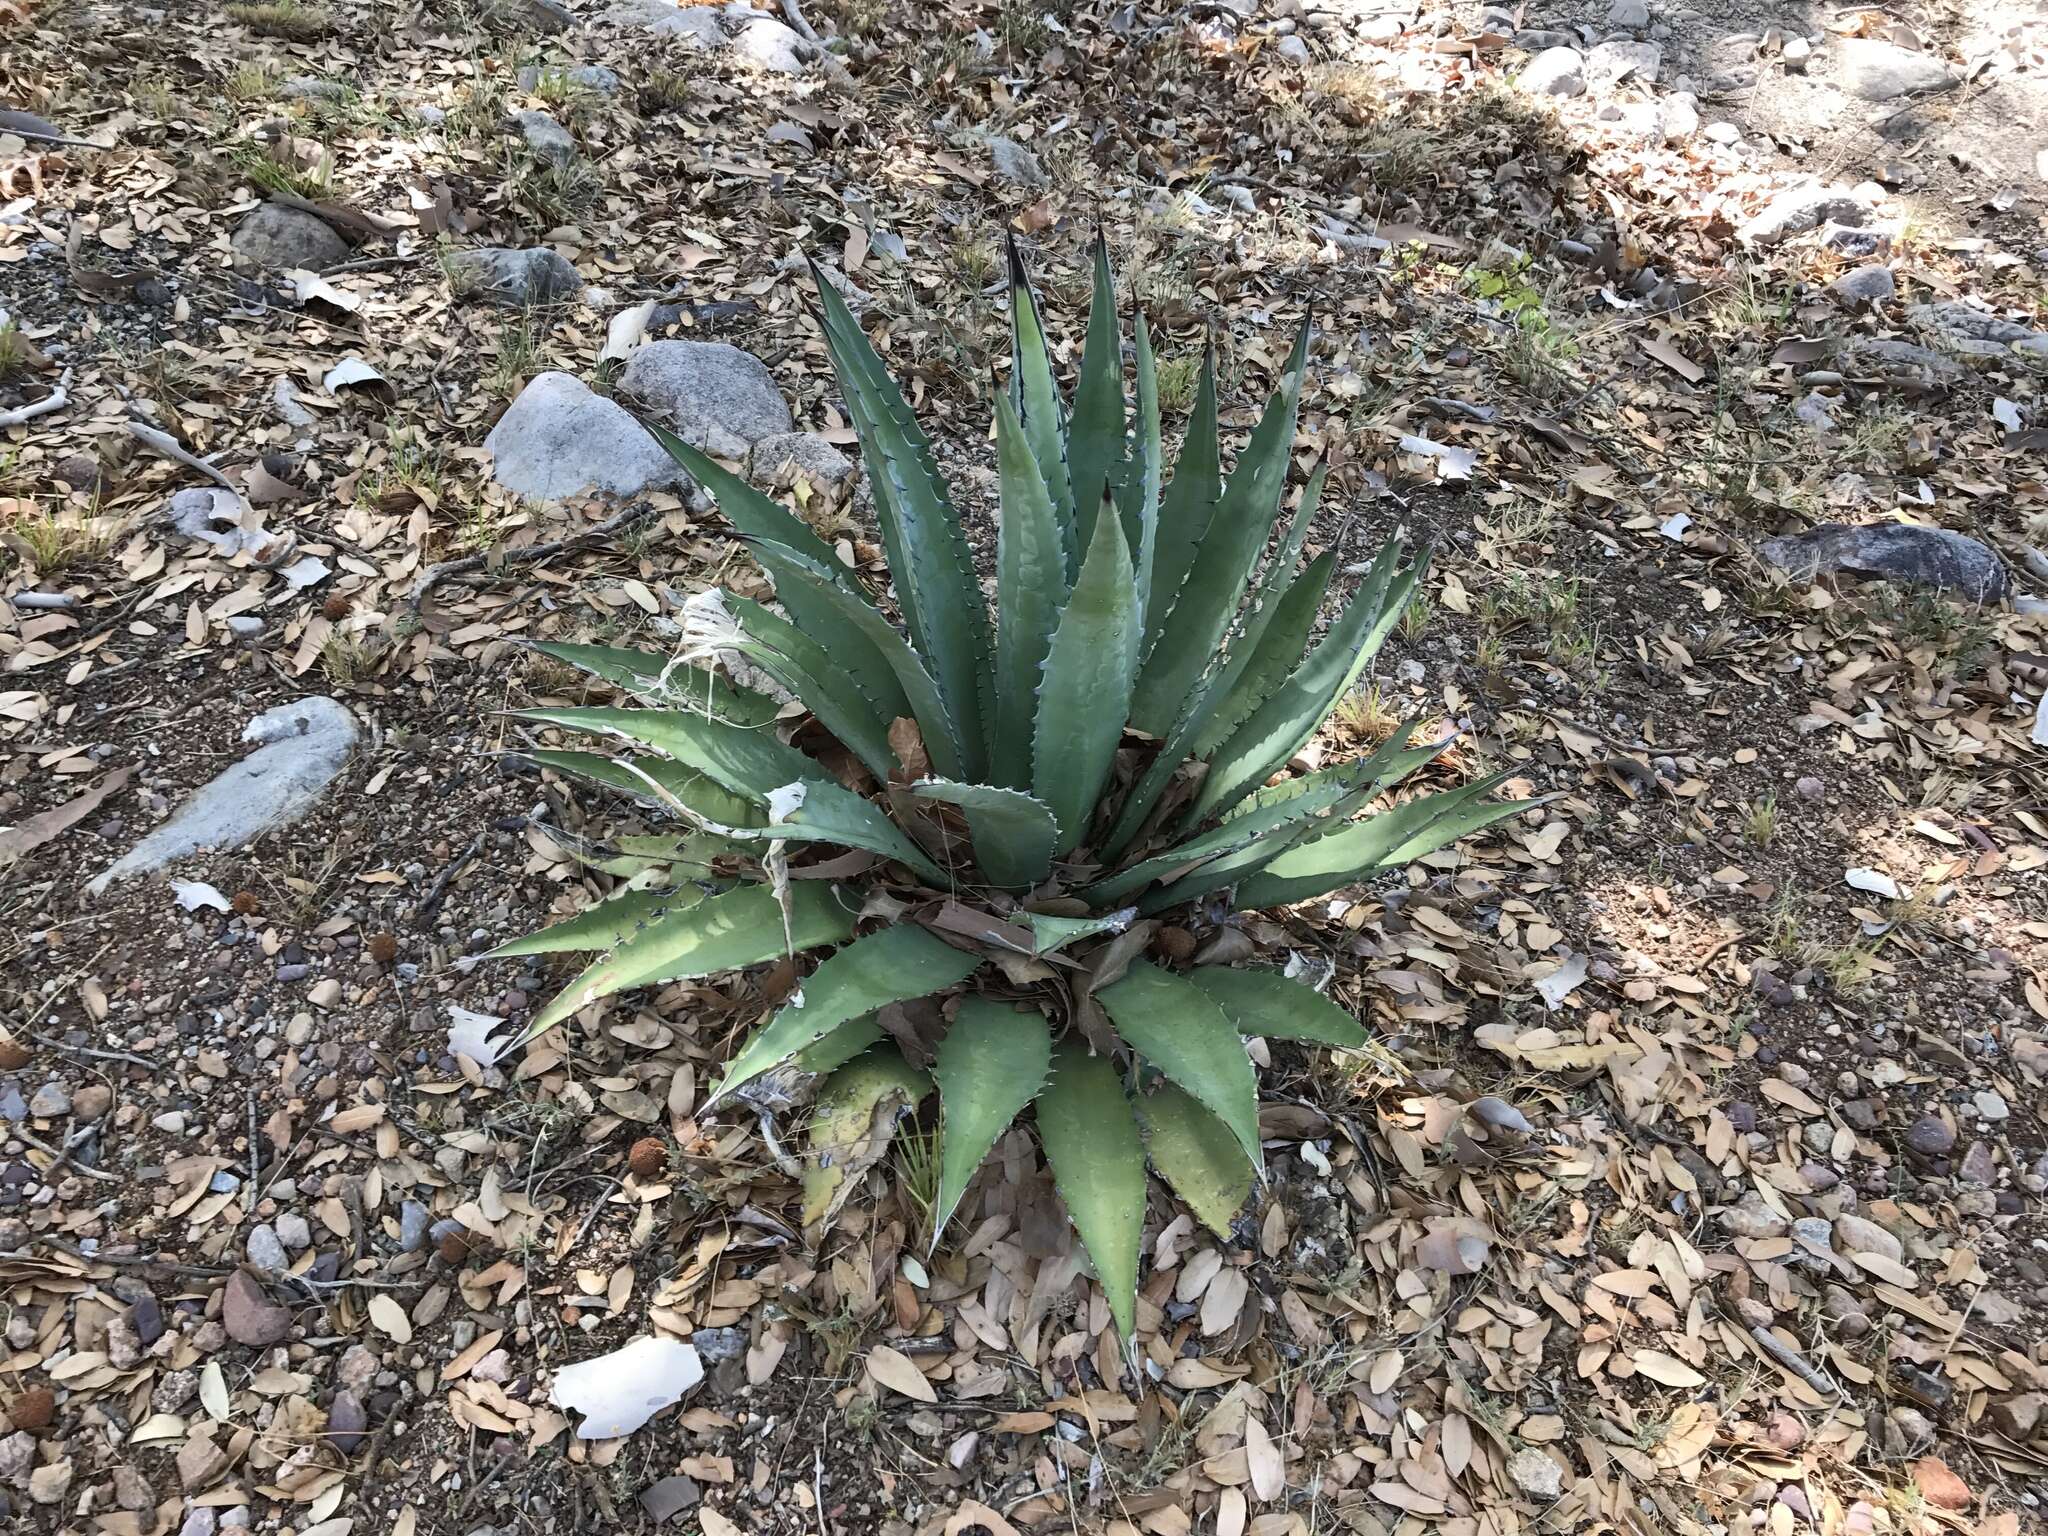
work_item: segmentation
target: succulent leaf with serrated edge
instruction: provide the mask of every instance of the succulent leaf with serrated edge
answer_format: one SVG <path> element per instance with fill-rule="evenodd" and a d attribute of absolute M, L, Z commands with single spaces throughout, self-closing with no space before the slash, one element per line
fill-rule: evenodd
<path fill-rule="evenodd" d="M 829 950 L 739 1051 L 707 1109 L 742 1100 L 767 1114 L 801 1073 L 821 1074 L 802 1172 L 807 1219 L 828 1224 L 858 1171 L 877 1165 L 900 1118 L 918 1113 L 936 1139 L 929 1210 L 934 1245 L 1007 1127 L 1032 1122 L 1120 1332 L 1131 1341 L 1149 1162 L 1205 1225 L 1224 1233 L 1258 1177 L 1258 1093 L 1246 1037 L 1364 1049 L 1367 1030 L 1335 1001 L 1267 966 L 1182 968 L 1144 957 L 1155 915 L 1199 930 L 1220 908 L 1290 904 L 1363 882 L 1527 808 L 1489 798 L 1497 778 L 1412 793 L 1403 784 L 1443 759 L 1444 741 L 1413 744 L 1405 724 L 1373 753 L 1299 773 L 1288 766 L 1355 684 L 1417 591 L 1425 564 L 1389 543 L 1325 628 L 1335 554 L 1300 563 L 1327 481 L 1318 466 L 1290 509 L 1287 484 L 1312 335 L 1305 320 L 1250 439 L 1223 476 L 1213 347 L 1205 358 L 1186 437 L 1171 457 L 1163 447 L 1153 338 L 1140 315 L 1133 333 L 1135 395 L 1128 395 L 1108 247 L 1097 240 L 1079 378 L 1063 398 L 1044 320 L 1014 244 L 1010 248 L 1012 372 L 993 404 L 1000 507 L 991 608 L 965 527 L 904 398 L 839 292 L 820 281 L 818 318 L 873 489 L 891 584 L 884 602 L 807 523 L 665 429 L 649 429 L 715 500 L 775 592 L 776 606 L 727 591 L 692 600 L 680 655 L 551 643 L 539 649 L 639 701 L 639 707 L 530 709 L 528 723 L 596 738 L 592 750 L 536 750 L 542 765 L 625 793 L 682 824 L 682 838 L 623 838 L 579 859 L 633 875 L 632 888 L 496 954 L 599 951 L 599 959 L 540 1012 L 528 1036 L 620 991 Z M 719 672 L 714 657 L 739 660 L 796 699 L 800 712 Z"/>

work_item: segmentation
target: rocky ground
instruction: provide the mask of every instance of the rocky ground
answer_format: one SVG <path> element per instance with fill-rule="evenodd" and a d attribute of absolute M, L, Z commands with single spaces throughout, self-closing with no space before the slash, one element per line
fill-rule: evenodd
<path fill-rule="evenodd" d="M 0 1517 L 32 1530 L 498 1533 L 562 1523 L 723 1532 L 2015 1531 L 2040 1527 L 2047 1494 L 2048 926 L 2041 368 L 2048 362 L 2048 25 L 2005 7 L 1273 6 L 684 7 L 663 0 L 125 6 L 0 0 L 0 872 Z M 1314 754 L 1378 741 L 1406 714 L 1463 728 L 1453 775 L 1508 769 L 1529 813 L 1380 887 L 1254 919 L 1204 918 L 1203 942 L 1302 956 L 1382 1039 L 1355 1058 L 1263 1047 L 1269 1180 L 1227 1244 L 1155 1193 L 1133 1371 L 1028 1140 L 1010 1142 L 925 1264 L 914 1128 L 824 1231 L 803 1231 L 776 1124 L 698 1109 L 733 1046 L 796 981 L 783 969 L 644 993 L 507 1052 L 561 971 L 481 954 L 608 888 L 592 844 L 638 828 L 637 810 L 541 770 L 521 707 L 601 696 L 523 644 L 544 637 L 670 647 L 694 591 L 759 581 L 628 405 L 785 492 L 857 562 L 878 559 L 854 450 L 807 307 L 814 256 L 906 383 L 979 525 L 992 498 L 985 385 L 1006 349 L 1001 236 L 1025 246 L 1073 360 L 1096 227 L 1155 324 L 1175 424 L 1213 334 L 1235 443 L 1307 310 L 1317 323 L 1297 457 L 1333 465 L 1318 543 L 1356 561 L 1394 532 L 1439 540 L 1430 594 Z"/>

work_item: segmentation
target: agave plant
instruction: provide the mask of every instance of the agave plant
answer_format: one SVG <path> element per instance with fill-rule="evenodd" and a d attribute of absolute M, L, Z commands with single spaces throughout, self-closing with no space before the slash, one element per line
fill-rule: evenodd
<path fill-rule="evenodd" d="M 695 649 L 676 657 L 588 646 L 540 647 L 638 697 L 642 707 L 532 709 L 527 719 L 615 742 L 612 752 L 539 751 L 541 762 L 638 794 L 680 819 L 677 836 L 618 840 L 603 867 L 633 876 L 622 892 L 497 954 L 605 950 L 534 1018 L 537 1033 L 611 993 L 831 949 L 732 1061 L 713 1101 L 817 1073 L 805 1183 L 806 1221 L 825 1219 L 904 1114 L 937 1089 L 938 1185 L 930 1227 L 935 1242 L 999 1135 L 1027 1113 L 1124 1338 L 1132 1338 L 1147 1160 L 1204 1223 L 1223 1233 L 1253 1186 L 1261 1156 L 1249 1035 L 1356 1048 L 1367 1035 L 1344 1009 L 1275 969 L 1181 964 L 1189 935 L 1245 910 L 1301 901 L 1389 870 L 1519 809 L 1486 798 L 1494 779 L 1397 801 L 1389 793 L 1440 751 L 1401 729 L 1369 756 L 1302 773 L 1289 765 L 1358 677 L 1408 603 L 1425 565 L 1385 546 L 1336 620 L 1316 637 L 1334 555 L 1299 563 L 1325 480 L 1320 467 L 1282 516 L 1309 331 L 1304 322 L 1276 390 L 1227 479 L 1221 472 L 1212 354 L 1170 479 L 1164 471 L 1154 352 L 1142 314 L 1135 323 L 1135 402 L 1126 397 L 1121 328 L 1106 251 L 1097 241 L 1093 299 L 1076 389 L 1062 398 L 1032 287 L 1011 250 L 1012 374 L 993 401 L 1001 502 L 991 581 L 984 578 L 925 436 L 836 288 L 819 281 L 819 322 L 863 453 L 901 623 L 806 523 L 670 433 L 649 427 L 716 502 L 774 588 L 782 611 L 726 590 L 693 603 Z M 802 708 L 733 681 L 750 667 Z"/>

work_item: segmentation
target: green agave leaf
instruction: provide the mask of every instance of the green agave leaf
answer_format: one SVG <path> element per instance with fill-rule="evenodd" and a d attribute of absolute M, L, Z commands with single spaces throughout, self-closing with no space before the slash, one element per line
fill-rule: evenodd
<path fill-rule="evenodd" d="M 704 901 L 706 893 L 692 884 L 669 890 L 629 890 L 613 895 L 535 933 L 497 946 L 482 957 L 487 960 L 537 954 L 609 949 L 631 937 L 649 923 L 667 913 L 683 911 Z"/>
<path fill-rule="evenodd" d="M 934 764 L 950 777 L 963 777 L 961 749 L 938 684 L 915 652 L 875 609 L 841 591 L 829 574 L 810 561 L 780 546 L 758 545 L 753 547 L 754 558 L 776 578 L 778 594 L 797 589 L 807 590 L 833 611 L 836 620 L 863 636 L 882 655 L 909 705 Z M 830 650 L 834 643 L 831 635 L 813 635 Z"/>
<path fill-rule="evenodd" d="M 854 917 L 826 882 L 795 882 L 788 893 L 787 934 L 784 913 L 773 892 L 763 885 L 743 885 L 654 920 L 618 946 L 612 953 L 581 973 L 538 1014 L 522 1039 L 533 1038 L 594 1001 L 632 988 L 740 969 L 809 948 L 841 942 L 852 936 Z"/>
<path fill-rule="evenodd" d="M 1240 615 L 1225 645 L 1225 657 L 1200 677 L 1179 708 L 1169 735 L 1125 800 L 1103 853 L 1107 860 L 1118 859 L 1142 830 L 1183 762 L 1206 754 L 1208 747 L 1197 747 L 1209 734 L 1209 721 L 1226 703 L 1247 663 L 1262 647 L 1262 637 L 1280 609 L 1275 590 L 1292 572 L 1316 511 L 1327 472 L 1320 465 L 1310 478 L 1287 533 L 1271 561 L 1253 600 Z"/>
<path fill-rule="evenodd" d="M 998 1137 L 1044 1086 L 1051 1057 L 1051 1032 L 1044 1015 L 1036 1009 L 1020 1009 L 988 998 L 967 997 L 937 1051 L 934 1070 L 943 1109 L 939 1187 L 932 1225 L 932 1248 L 952 1217 L 973 1176 Z"/>
<path fill-rule="evenodd" d="M 774 788 L 818 771 L 812 759 L 782 743 L 767 728 L 744 728 L 686 711 L 589 707 L 518 711 L 517 717 L 572 730 L 619 738 L 667 755 L 743 798 L 761 803 Z"/>
<path fill-rule="evenodd" d="M 734 835 L 753 841 L 821 842 L 871 852 L 905 865 L 929 884 L 944 890 L 952 884 L 951 878 L 899 829 L 875 804 L 833 782 L 813 776 L 779 788 L 771 800 L 771 820 L 766 827 L 744 829 Z"/>
<path fill-rule="evenodd" d="M 1270 534 L 1284 488 L 1305 368 L 1308 327 L 1305 321 L 1287 362 L 1283 379 L 1235 466 L 1203 534 L 1191 566 L 1143 669 L 1132 703 L 1132 724 L 1149 735 L 1166 736 L 1195 685 L 1218 652 Z"/>
<path fill-rule="evenodd" d="M 1233 1220 L 1252 1189 L 1256 1173 L 1229 1127 L 1189 1094 L 1172 1083 L 1163 1080 L 1134 1100 L 1152 1165 L 1203 1224 L 1220 1237 L 1229 1238 Z"/>
<path fill-rule="evenodd" d="M 1033 794 L 1051 810 L 1059 827 L 1056 854 L 1064 856 L 1082 840 L 1120 742 L 1137 659 L 1139 617 L 1129 555 L 1119 517 L 1100 518 L 1082 570 L 1063 613 L 1045 665 L 1034 735 Z"/>
<path fill-rule="evenodd" d="M 1079 557 L 1080 544 L 1074 528 L 1073 496 L 1066 457 L 1066 414 L 1053 374 L 1051 358 L 1038 305 L 1013 236 L 1007 239 L 1011 292 L 1011 317 L 1013 364 L 1008 395 L 1052 503 L 1062 562 L 1062 584 L 1069 580 Z"/>
<path fill-rule="evenodd" d="M 1185 840 L 1077 893 L 1094 906 L 1125 899 L 1158 879 L 1179 884 L 1221 858 L 1252 848 L 1276 832 L 1297 833 L 1310 819 L 1333 811 L 1380 780 L 1399 758 L 1385 747 L 1370 757 L 1347 762 L 1264 792 L 1265 799 L 1249 803 L 1241 812 L 1212 829 Z M 1284 841 L 1271 846 L 1274 854 L 1287 845 Z"/>
<path fill-rule="evenodd" d="M 1336 558 L 1334 549 L 1316 557 L 1278 598 L 1271 622 L 1254 645 L 1232 655 L 1242 657 L 1220 703 L 1201 732 L 1190 743 L 1189 756 L 1205 758 L 1223 744 L 1296 670 L 1313 634 Z"/>
<path fill-rule="evenodd" d="M 731 855 L 735 848 L 729 839 L 696 831 L 680 836 L 650 837 L 622 837 L 603 844 L 587 843 L 580 846 L 563 835 L 557 841 L 583 867 L 624 880 L 638 880 L 643 884 L 658 878 L 665 884 L 679 881 L 706 882 L 717 879 L 712 861 L 722 855 Z"/>
<path fill-rule="evenodd" d="M 1029 889 L 1049 874 L 1057 830 L 1051 810 L 1041 801 L 1020 791 L 941 780 L 922 780 L 911 787 L 917 796 L 961 806 L 966 816 L 978 866 L 991 883 L 1003 889 Z"/>
<path fill-rule="evenodd" d="M 887 736 L 887 723 L 910 713 L 910 707 L 887 664 L 862 635 L 858 642 L 870 650 L 881 681 L 879 696 L 865 690 L 866 679 L 844 664 L 845 650 L 831 652 L 794 625 L 757 602 L 726 593 L 723 600 L 742 636 L 733 645 L 790 691 L 881 782 L 887 782 L 895 761 Z"/>
<path fill-rule="evenodd" d="M 1120 1333 L 1128 1346 L 1134 1338 L 1137 1273 L 1146 1197 L 1145 1154 L 1136 1119 L 1116 1068 L 1108 1059 L 1094 1056 L 1071 1035 L 1054 1050 L 1051 1078 L 1036 1100 L 1036 1125 L 1058 1190 L 1103 1288 Z"/>
<path fill-rule="evenodd" d="M 779 708 L 774 700 L 738 685 L 724 677 L 655 652 L 614 647 L 553 642 L 533 642 L 532 650 L 574 667 L 637 696 L 672 706 L 693 707 L 740 726 L 759 726 L 773 720 Z"/>
<path fill-rule="evenodd" d="M 1375 754 L 1258 792 L 1244 801 L 1215 831 L 1222 835 L 1253 827 L 1257 834 L 1247 841 L 1240 832 L 1236 845 L 1144 896 L 1139 909 L 1149 915 L 1233 884 L 1269 865 L 1291 847 L 1335 830 L 1378 796 L 1385 786 L 1441 752 L 1442 745 L 1404 752 L 1401 745 L 1414 726 L 1406 722 Z"/>
<path fill-rule="evenodd" d="M 1187 972 L 1187 979 L 1206 994 L 1225 1012 L 1240 1035 L 1300 1040 L 1357 1050 L 1368 1042 L 1367 1032 L 1350 1014 L 1313 989 L 1288 979 L 1276 971 L 1209 966 Z"/>
<path fill-rule="evenodd" d="M 903 1115 L 930 1091 L 928 1075 L 908 1064 L 893 1046 L 878 1046 L 840 1066 L 820 1087 L 810 1126 L 802 1181 L 802 1225 L 813 1229 L 834 1215 L 853 1188 L 852 1180 L 883 1157 Z"/>
<path fill-rule="evenodd" d="M 935 763 L 944 755 L 954 763 L 947 775 L 969 781 L 984 777 L 993 704 L 987 614 L 960 519 L 933 464 L 929 443 L 841 295 L 815 268 L 825 338 L 841 390 L 860 440 L 898 599 L 912 639 L 945 704 L 944 722 L 919 721 Z"/>
<path fill-rule="evenodd" d="M 756 1031 L 732 1063 L 704 1107 L 708 1108 L 731 1092 L 887 1004 L 928 996 L 964 981 L 978 966 L 979 958 L 946 944 L 915 924 L 901 923 L 852 941 L 828 957 L 769 1022 Z"/>
<path fill-rule="evenodd" d="M 1126 431 L 1120 331 L 1106 242 L 1099 233 L 1094 244 L 1094 279 L 1085 346 L 1068 429 L 1067 452 L 1077 535 L 1073 557 L 1078 559 L 1093 547 L 1095 524 L 1106 497 L 1112 495 L 1122 467 Z"/>
<path fill-rule="evenodd" d="M 596 782 L 667 808 L 667 804 L 649 789 L 648 778 L 696 814 L 721 826 L 748 826 L 762 824 L 765 815 L 757 802 L 729 792 L 708 776 L 672 759 L 652 756 L 633 757 L 623 761 L 597 753 L 537 748 L 524 754 L 537 763 Z"/>
<path fill-rule="evenodd" d="M 1016 918 L 1033 933 L 1033 954 L 1040 956 L 1052 954 L 1082 939 L 1106 932 L 1122 933 L 1137 916 L 1136 908 L 1128 908 L 1086 917 L 1064 917 L 1039 913 L 1019 912 Z"/>
<path fill-rule="evenodd" d="M 1480 799 L 1505 781 L 1505 773 L 1450 791 L 1417 797 L 1385 812 L 1350 823 L 1326 835 L 1290 849 L 1265 868 L 1238 885 L 1237 904 L 1246 911 L 1290 904 L 1368 879 L 1380 870 L 1396 867 L 1531 807 L 1531 801 L 1487 802 Z"/>
<path fill-rule="evenodd" d="M 666 451 L 710 495 L 727 521 L 746 538 L 784 545 L 827 566 L 839 566 L 836 551 L 796 515 L 658 423 L 640 417 L 640 423 Z"/>
<path fill-rule="evenodd" d="M 1127 541 L 1135 553 L 1135 576 L 1141 622 L 1150 605 L 1150 590 L 1158 540 L 1163 450 L 1155 358 L 1145 317 L 1141 311 L 1136 318 L 1136 354 L 1137 406 L 1135 427 L 1136 473 L 1122 498 Z"/>
<path fill-rule="evenodd" d="M 1214 343 L 1206 346 L 1194 405 L 1170 482 L 1161 497 L 1156 550 L 1145 610 L 1145 659 L 1149 662 L 1168 613 L 1179 597 L 1222 492 Z"/>
<path fill-rule="evenodd" d="M 1398 552 L 1391 545 L 1383 549 L 1372 570 L 1344 614 L 1305 661 L 1215 753 L 1201 789 L 1186 814 L 1190 824 L 1234 804 L 1292 758 L 1312 736 L 1378 649 L 1406 606 L 1427 560 L 1426 554 L 1396 576 L 1393 569 Z"/>
<path fill-rule="evenodd" d="M 1230 1020 L 1207 994 L 1180 975 L 1144 961 L 1136 961 L 1122 979 L 1095 994 L 1123 1040 L 1223 1121 L 1255 1167 L 1260 1161 L 1256 1079 L 1248 1054 Z"/>
<path fill-rule="evenodd" d="M 1039 679 L 1068 593 L 1067 562 L 1059 516 L 1010 401 L 998 395 L 995 403 L 1001 512 L 997 548 L 996 706 L 993 775 L 1006 789 L 1028 787 Z"/>
<path fill-rule="evenodd" d="M 848 1022 L 792 1057 L 792 1065 L 799 1071 L 814 1074 L 828 1074 L 884 1039 L 886 1033 L 876 1015 L 870 1014 Z"/>

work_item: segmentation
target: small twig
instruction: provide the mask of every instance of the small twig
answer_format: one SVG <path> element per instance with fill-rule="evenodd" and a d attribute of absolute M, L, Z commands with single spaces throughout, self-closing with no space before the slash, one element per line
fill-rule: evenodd
<path fill-rule="evenodd" d="M 70 399 L 68 388 L 72 375 L 68 368 L 51 394 L 42 399 L 8 412 L 0 413 L 0 429 L 21 425 L 47 414 L 52 413 L 65 407 Z"/>
<path fill-rule="evenodd" d="M 572 1248 L 579 1248 L 611 1195 L 622 1188 L 622 1181 L 606 1177 L 607 1186 L 594 1203 L 592 1209 L 582 1223 Z"/>
<path fill-rule="evenodd" d="M 436 876 L 416 907 L 413 921 L 415 927 L 424 930 L 431 922 L 445 896 L 448 886 L 459 872 L 481 852 L 487 833 L 480 832 Z"/>
<path fill-rule="evenodd" d="M 362 272 L 392 269 L 413 264 L 420 259 L 417 255 L 392 255 L 347 261 L 320 269 L 319 276 L 326 277 Z"/>
<path fill-rule="evenodd" d="M 780 7 L 792 29 L 814 45 L 824 46 L 823 39 L 803 15 L 799 0 L 779 0 Z"/>
<path fill-rule="evenodd" d="M 782 1147 L 777 1137 L 771 1112 L 764 1108 L 759 1113 L 758 1129 L 766 1148 L 774 1162 L 786 1175 L 800 1180 L 803 1175 L 802 1165 Z"/>
<path fill-rule="evenodd" d="M 371 1437 L 366 1457 L 363 1481 L 356 1497 L 357 1508 L 367 1503 L 367 1496 L 378 1480 L 378 1465 L 385 1443 L 398 1416 L 395 1406 Z"/>
<path fill-rule="evenodd" d="M 608 538 L 652 517 L 655 509 L 649 504 L 638 504 L 623 510 L 596 527 L 552 541 L 504 552 L 498 562 L 503 565 L 528 565 L 584 545 Z M 491 554 L 485 553 L 429 565 L 417 580 L 408 598 L 409 605 L 416 613 L 433 587 L 451 577 L 483 570 L 491 564 Z"/>
<path fill-rule="evenodd" d="M 29 1029 L 25 1031 L 31 1038 L 47 1048 L 61 1052 L 97 1059 L 117 1061 L 137 1066 L 153 1073 L 161 1071 L 161 1064 L 130 1053 L 70 1045 Z"/>
<path fill-rule="evenodd" d="M 245 1186 L 247 1215 L 254 1217 L 259 1193 L 259 1165 L 256 1094 L 252 1083 L 247 1090 L 248 1140 L 248 1168 L 249 1176 Z"/>
<path fill-rule="evenodd" d="M 153 452 L 201 473 L 240 499 L 241 490 L 219 470 L 186 450 L 168 434 L 131 419 L 126 424 L 128 431 Z"/>
<path fill-rule="evenodd" d="M 1813 1365 L 1802 1354 L 1781 1342 L 1766 1328 L 1753 1324 L 1748 1327 L 1749 1334 L 1764 1351 L 1780 1364 L 1818 1391 L 1833 1397 L 1842 1397 L 1841 1390 L 1827 1374 Z"/>
<path fill-rule="evenodd" d="M 235 1273 L 231 1268 L 191 1265 L 178 1262 L 141 1256 L 88 1254 L 68 1242 L 44 1235 L 30 1239 L 34 1245 L 54 1250 L 88 1264 L 101 1264 L 109 1266 L 153 1270 L 173 1276 L 220 1279 Z"/>
<path fill-rule="evenodd" d="M 11 123 L 0 123 L 0 133 L 6 133 L 26 140 L 75 147 L 91 148 L 104 151 L 111 147 L 59 133 L 44 132 Z M 12 116 L 15 114 L 0 114 L 0 116 Z"/>
<path fill-rule="evenodd" d="M 46 1183 L 68 1165 L 76 1172 L 87 1177 L 107 1182 L 122 1182 L 118 1175 L 102 1170 L 90 1168 L 72 1161 L 72 1150 L 92 1133 L 89 1127 L 75 1134 L 63 1149 L 43 1142 L 24 1130 L 17 1128 L 11 1134 L 29 1147 L 43 1152 L 56 1159 L 50 1168 L 42 1171 L 42 1179 Z"/>

